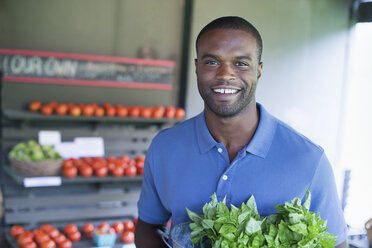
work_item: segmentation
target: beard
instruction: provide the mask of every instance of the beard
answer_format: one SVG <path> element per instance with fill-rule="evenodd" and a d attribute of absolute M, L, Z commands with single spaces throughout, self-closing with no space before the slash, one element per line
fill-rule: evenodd
<path fill-rule="evenodd" d="M 213 91 L 206 87 L 205 88 L 199 87 L 199 92 L 206 106 L 215 114 L 223 118 L 231 118 L 236 116 L 245 111 L 248 106 L 252 101 L 255 97 L 256 83 L 254 83 L 251 88 L 244 87 L 238 92 L 238 96 L 233 102 L 229 101 L 216 101 L 213 95 L 214 93 Z"/>

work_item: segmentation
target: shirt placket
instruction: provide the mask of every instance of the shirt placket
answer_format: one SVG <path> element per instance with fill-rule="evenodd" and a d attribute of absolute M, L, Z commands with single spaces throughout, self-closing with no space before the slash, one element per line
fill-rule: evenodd
<path fill-rule="evenodd" d="M 223 144 L 218 144 L 215 148 L 217 151 L 218 155 L 222 158 L 225 163 L 226 164 L 225 169 L 221 175 L 218 182 L 216 192 L 218 200 L 222 200 L 226 195 L 226 204 L 229 205 L 231 200 L 231 196 L 230 192 L 232 181 L 235 166 L 239 161 L 242 157 L 243 152 L 239 152 L 239 153 L 232 163 L 230 165 L 228 154 L 226 149 Z"/>

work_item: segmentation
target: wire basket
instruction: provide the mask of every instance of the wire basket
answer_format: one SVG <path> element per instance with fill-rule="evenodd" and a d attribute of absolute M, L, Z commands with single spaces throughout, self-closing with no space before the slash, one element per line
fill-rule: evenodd
<path fill-rule="evenodd" d="M 62 159 L 56 160 L 45 160 L 37 162 L 18 160 L 17 160 L 13 158 L 9 158 L 12 167 L 15 172 L 23 176 L 37 177 L 38 176 L 57 176 L 60 172 L 62 165 L 63 160 Z"/>

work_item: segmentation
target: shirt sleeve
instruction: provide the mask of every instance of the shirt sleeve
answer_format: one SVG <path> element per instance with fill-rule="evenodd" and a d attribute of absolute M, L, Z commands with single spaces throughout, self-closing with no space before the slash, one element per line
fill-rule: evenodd
<path fill-rule="evenodd" d="M 141 192 L 139 200 L 137 204 L 138 210 L 138 217 L 142 220 L 148 223 L 153 224 L 164 224 L 170 219 L 170 214 L 167 210 L 162 203 L 157 191 L 155 173 L 156 168 L 154 162 L 155 159 L 153 155 L 154 153 L 153 151 L 154 147 L 153 142 L 150 147 L 146 156 L 144 167 L 143 181 L 142 186 Z"/>
<path fill-rule="evenodd" d="M 328 228 L 327 232 L 337 235 L 337 245 L 345 241 L 347 237 L 347 227 L 345 222 L 344 215 L 338 196 L 335 181 L 334 175 L 330 164 L 325 154 L 323 153 L 316 171 L 311 185 L 309 189 L 311 193 L 311 202 L 310 211 L 313 211 L 319 214 L 321 218 L 327 221 Z"/>

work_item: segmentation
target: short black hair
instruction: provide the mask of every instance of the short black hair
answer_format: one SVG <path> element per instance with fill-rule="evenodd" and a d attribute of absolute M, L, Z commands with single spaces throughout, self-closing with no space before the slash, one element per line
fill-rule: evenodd
<path fill-rule="evenodd" d="M 196 49 L 197 51 L 198 44 L 200 39 L 202 35 L 208 31 L 215 29 L 227 29 L 240 30 L 245 31 L 253 35 L 256 40 L 257 44 L 257 50 L 258 62 L 261 62 L 261 59 L 263 47 L 262 39 L 260 34 L 258 31 L 251 23 L 244 19 L 240 17 L 236 16 L 224 16 L 226 17 L 221 17 L 214 20 L 205 26 L 199 33 L 196 40 Z"/>

